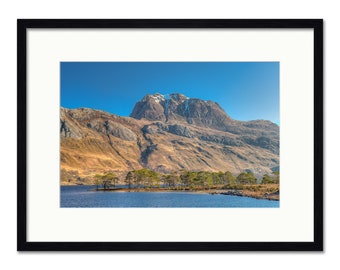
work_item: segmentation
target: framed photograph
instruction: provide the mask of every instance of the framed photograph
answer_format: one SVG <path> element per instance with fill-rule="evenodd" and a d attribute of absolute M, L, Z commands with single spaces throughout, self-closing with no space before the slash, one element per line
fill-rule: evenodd
<path fill-rule="evenodd" d="M 18 227 L 17 250 L 22 251 L 323 251 L 323 21 L 319 19 L 218 20 L 154 19 L 92 20 L 18 19 L 18 26 Z"/>

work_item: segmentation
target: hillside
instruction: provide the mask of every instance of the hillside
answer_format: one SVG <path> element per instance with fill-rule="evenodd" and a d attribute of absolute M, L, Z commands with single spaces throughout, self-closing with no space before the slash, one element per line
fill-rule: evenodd
<path fill-rule="evenodd" d="M 74 109 L 60 108 L 60 142 L 61 180 L 62 184 L 86 183 L 90 182 L 95 174 L 114 170 L 122 179 L 129 170 L 140 169 L 144 167 L 163 173 L 181 170 L 203 171 L 230 171 L 236 174 L 246 170 L 251 170 L 257 175 L 271 172 L 271 168 L 279 166 L 279 126 L 267 120 L 237 121 L 228 116 L 216 102 L 188 98 L 181 94 L 175 94 L 164 96 L 160 94 L 146 95 L 141 101 L 137 102 L 131 113 L 130 117 L 122 117 L 105 112 L 86 108 Z"/>

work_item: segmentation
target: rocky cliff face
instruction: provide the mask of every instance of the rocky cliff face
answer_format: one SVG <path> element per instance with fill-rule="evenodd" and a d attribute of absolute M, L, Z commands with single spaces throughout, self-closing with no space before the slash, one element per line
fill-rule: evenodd
<path fill-rule="evenodd" d="M 231 119 L 216 102 L 190 99 L 180 94 L 173 94 L 166 96 L 159 94 L 146 96 L 135 105 L 130 117 L 121 117 L 104 112 L 90 109 L 77 109 L 73 110 L 61 108 L 60 138 L 61 142 L 61 182 L 88 181 L 94 174 L 109 171 L 114 171 L 123 177 L 127 171 L 146 167 L 156 171 L 165 173 L 181 169 L 199 171 L 203 170 L 212 171 L 229 171 L 236 173 L 246 170 L 250 170 L 259 175 L 270 172 L 271 168 L 279 166 L 279 127 L 269 121 L 260 120 L 244 122 Z"/>
<path fill-rule="evenodd" d="M 232 125 L 233 121 L 216 102 L 202 100 L 194 98 L 188 98 L 181 94 L 173 94 L 167 95 L 155 94 L 145 96 L 141 101 L 136 104 L 130 116 L 136 119 L 141 119 L 143 118 L 151 121 L 176 122 L 180 121 L 199 126 L 210 127 L 224 131 L 227 125 Z"/>

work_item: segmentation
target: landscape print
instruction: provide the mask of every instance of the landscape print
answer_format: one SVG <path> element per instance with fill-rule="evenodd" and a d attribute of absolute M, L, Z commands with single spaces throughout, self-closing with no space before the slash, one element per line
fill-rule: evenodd
<path fill-rule="evenodd" d="M 214 208 L 229 207 L 279 207 L 280 181 L 279 62 L 61 62 L 60 67 L 61 96 L 60 119 L 60 207 L 210 207 Z"/>

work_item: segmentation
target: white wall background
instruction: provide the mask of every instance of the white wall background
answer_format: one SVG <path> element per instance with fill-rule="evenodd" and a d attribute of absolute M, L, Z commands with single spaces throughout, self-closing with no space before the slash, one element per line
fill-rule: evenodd
<path fill-rule="evenodd" d="M 61 0 L 55 1 L 32 0 L 28 1 L 13 0 L 2 2 L 0 9 L 0 27 L 1 31 L 0 52 L 0 117 L 0 147 L 1 151 L 0 176 L 2 183 L 0 197 L 1 216 L 0 221 L 0 269 L 98 269 L 102 268 L 125 269 L 189 269 L 209 269 L 225 267 L 240 269 L 285 269 L 289 267 L 309 269 L 337 269 L 340 265 L 338 258 L 339 251 L 338 244 L 340 237 L 340 219 L 338 213 L 340 182 L 337 178 L 337 153 L 340 149 L 337 143 L 339 124 L 338 102 L 340 89 L 338 71 L 340 41 L 339 34 L 340 18 L 338 14 L 337 1 L 306 1 L 286 0 L 282 1 L 256 0 L 220 1 L 216 0 L 204 1 L 199 0 L 193 1 L 176 0 L 168 1 L 151 0 L 95 1 L 84 0 L 80 1 Z M 20 253 L 16 252 L 16 22 L 16 18 L 323 18 L 325 22 L 325 51 L 325 166 L 325 253 L 319 253 L 212 253 L 81 253 L 77 252 L 69 253 Z"/>

